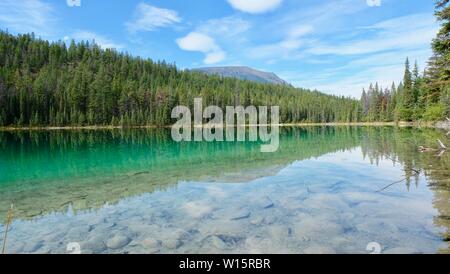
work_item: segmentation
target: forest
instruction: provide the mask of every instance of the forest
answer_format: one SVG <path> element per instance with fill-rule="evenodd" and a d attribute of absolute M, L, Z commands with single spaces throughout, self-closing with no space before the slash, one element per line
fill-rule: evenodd
<path fill-rule="evenodd" d="M 73 40 L 69 46 L 62 42 L 51 43 L 37 38 L 32 34 L 14 36 L 5 32 L 0 32 L 0 126 L 77 126 L 100 125 L 129 126 L 158 125 L 168 125 L 176 122 L 170 118 L 174 106 L 183 105 L 193 108 L 194 98 L 202 96 L 204 105 L 215 105 L 221 107 L 240 105 L 245 106 L 280 106 L 280 120 L 285 123 L 304 122 L 348 122 L 361 120 L 359 101 L 348 98 L 326 95 L 319 92 L 295 88 L 285 85 L 272 85 L 215 76 L 207 76 L 201 73 L 177 69 L 175 65 L 132 56 L 109 49 L 104 50 L 94 43 L 86 42 L 75 43 Z"/>
<path fill-rule="evenodd" d="M 377 84 L 371 84 L 367 91 L 364 88 L 361 99 L 362 115 L 364 121 L 421 121 L 419 120 L 431 121 L 442 120 L 449 116 L 450 110 L 450 4 L 450 0 L 440 0 L 436 2 L 436 17 L 441 24 L 441 28 L 436 37 L 432 43 L 433 55 L 428 62 L 427 66 L 422 73 L 416 62 L 412 68 L 409 59 L 406 60 L 403 80 L 397 87 L 394 82 L 391 87 L 384 89 Z"/>
<path fill-rule="evenodd" d="M 439 0 L 436 5 L 436 16 L 443 26 L 432 44 L 434 54 L 424 72 L 420 73 L 417 65 L 411 70 L 409 60 L 406 61 L 404 80 L 399 85 L 384 89 L 376 84 L 363 91 L 361 101 L 347 97 L 328 95 L 315 90 L 308 90 L 285 85 L 264 84 L 216 76 L 207 76 L 202 73 L 178 69 L 174 64 L 137 57 L 111 49 L 103 49 L 94 42 L 84 41 L 67 44 L 63 41 L 51 42 L 38 38 L 33 34 L 12 35 L 5 31 L 0 31 L 0 126 L 30 127 L 49 126 L 132 126 L 169 125 L 175 122 L 171 117 L 171 110 L 178 105 L 193 107 L 194 98 L 202 96 L 204 105 L 215 105 L 224 108 L 228 106 L 280 106 L 280 122 L 285 123 L 310 123 L 439 120 L 444 118 L 449 114 L 450 98 L 450 14 L 449 0 Z"/>

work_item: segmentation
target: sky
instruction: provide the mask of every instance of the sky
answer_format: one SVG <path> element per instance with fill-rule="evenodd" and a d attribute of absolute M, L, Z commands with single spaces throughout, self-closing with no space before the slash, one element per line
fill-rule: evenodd
<path fill-rule="evenodd" d="M 393 81 L 401 82 L 406 57 L 418 62 L 421 71 L 431 55 L 430 41 L 434 38 L 439 27 L 434 16 L 434 1 L 428 0 L 413 1 L 409 0 L 126 0 L 0 0 L 0 28 L 14 34 L 34 32 L 36 36 L 52 41 L 93 40 L 104 48 L 115 48 L 120 51 L 155 60 L 165 60 L 183 69 L 210 66 L 248 66 L 260 70 L 273 72 L 295 86 L 318 90 L 330 94 L 359 97 L 363 88 L 376 81 L 384 87 L 390 87 Z"/>

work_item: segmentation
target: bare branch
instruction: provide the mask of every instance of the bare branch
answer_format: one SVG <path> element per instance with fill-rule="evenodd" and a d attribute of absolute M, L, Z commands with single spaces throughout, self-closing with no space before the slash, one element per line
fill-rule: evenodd
<path fill-rule="evenodd" d="M 439 138 L 437 141 L 438 142 L 440 147 L 442 150 L 446 150 L 447 148 Z"/>
<path fill-rule="evenodd" d="M 402 182 L 406 181 L 407 178 L 405 178 L 403 179 L 390 184 L 383 188 L 375 192 L 379 193 L 382 192 L 392 186 L 396 184 L 402 183 Z"/>

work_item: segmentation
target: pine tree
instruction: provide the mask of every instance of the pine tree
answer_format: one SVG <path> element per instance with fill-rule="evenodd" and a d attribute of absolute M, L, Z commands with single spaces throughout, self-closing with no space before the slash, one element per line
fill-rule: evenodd
<path fill-rule="evenodd" d="M 230 105 L 280 105 L 282 117 L 281 122 L 335 122 L 360 121 L 371 106 L 372 121 L 377 119 L 379 101 L 367 95 L 367 106 L 361 106 L 359 102 L 351 98 L 327 95 L 316 91 L 298 88 L 286 85 L 272 85 L 206 75 L 190 71 L 179 70 L 171 64 L 138 58 L 111 50 L 103 50 L 93 43 L 83 41 L 79 43 L 72 41 L 68 47 L 63 43 L 40 40 L 31 35 L 20 35 L 16 36 L 0 31 L 0 123 L 7 126 L 18 125 L 26 126 L 33 124 L 45 126 L 98 125 L 116 124 L 125 125 L 167 125 L 173 122 L 170 118 L 171 109 L 177 105 L 186 105 L 192 108 L 194 98 L 203 96 L 206 104 L 214 104 L 223 107 Z"/>
<path fill-rule="evenodd" d="M 436 37 L 433 41 L 432 45 L 435 58 L 435 64 L 439 69 L 440 71 L 438 75 L 436 75 L 437 79 L 432 79 L 435 81 L 442 81 L 445 83 L 450 80 L 450 4 L 449 6 L 450 0 L 438 0 L 436 3 L 436 15 L 438 20 L 441 24 L 441 28 Z"/>
<path fill-rule="evenodd" d="M 394 121 L 395 119 L 395 112 L 397 104 L 397 91 L 395 83 L 393 81 L 390 92 L 390 97 L 388 101 L 387 110 L 387 121 Z"/>
<path fill-rule="evenodd" d="M 364 88 L 363 87 L 363 92 L 361 98 L 361 102 L 362 112 L 364 116 L 367 116 L 369 111 L 370 106 L 370 102 L 367 94 Z"/>
<path fill-rule="evenodd" d="M 441 119 L 450 114 L 450 54 L 450 0 L 438 0 L 436 3 L 436 11 L 435 13 L 438 20 L 441 24 L 441 28 L 436 37 L 433 41 L 432 45 L 434 56 L 430 59 L 428 73 L 430 78 L 428 82 L 428 86 L 431 102 L 427 108 L 427 112 L 432 109 L 434 113 L 443 113 L 440 115 L 430 115 L 435 117 L 435 119 Z M 424 115 L 430 116 L 428 112 Z"/>
<path fill-rule="evenodd" d="M 414 105 L 417 103 L 419 95 L 420 89 L 420 82 L 419 69 L 418 64 L 416 59 L 412 73 L 412 82 L 413 80 L 412 87 L 413 95 Z"/>
<path fill-rule="evenodd" d="M 407 121 L 411 121 L 413 117 L 414 101 L 413 87 L 412 76 L 410 69 L 410 65 L 409 60 L 407 57 L 405 64 L 405 70 L 403 82 L 402 99 L 402 105 L 400 109 L 399 110 L 399 115 L 400 119 Z"/>

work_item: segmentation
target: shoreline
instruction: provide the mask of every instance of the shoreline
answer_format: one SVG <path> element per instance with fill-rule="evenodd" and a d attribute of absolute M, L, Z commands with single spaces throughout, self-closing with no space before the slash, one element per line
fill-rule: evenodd
<path fill-rule="evenodd" d="M 420 127 L 442 129 L 439 124 L 444 122 L 356 122 L 352 123 L 338 122 L 333 123 L 291 123 L 279 124 L 276 126 L 283 127 L 307 127 L 330 126 L 374 126 L 378 127 L 387 126 L 410 127 L 415 127 L 422 128 Z M 60 127 L 54 126 L 32 127 L 16 127 L 12 126 L 4 127 L 0 127 L 0 132 L 17 131 L 47 131 L 70 130 L 104 130 L 127 129 L 165 129 L 173 127 L 170 125 L 160 126 L 156 125 L 150 125 L 146 126 L 66 126 Z M 244 125 L 247 127 L 272 126 L 271 125 Z M 209 125 L 205 125 L 202 127 L 206 127 Z M 193 126 L 194 128 L 199 126 Z M 226 126 L 222 126 L 225 128 Z"/>

